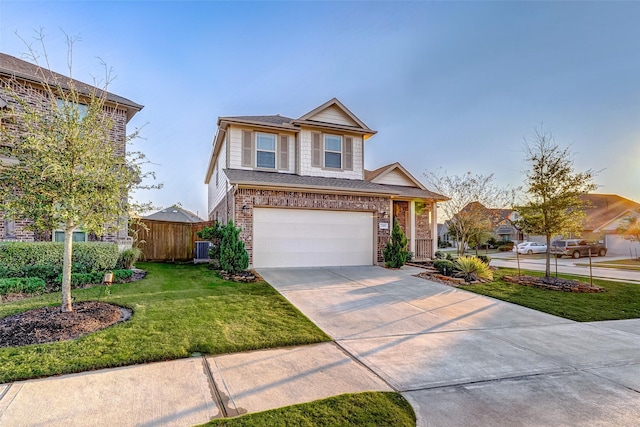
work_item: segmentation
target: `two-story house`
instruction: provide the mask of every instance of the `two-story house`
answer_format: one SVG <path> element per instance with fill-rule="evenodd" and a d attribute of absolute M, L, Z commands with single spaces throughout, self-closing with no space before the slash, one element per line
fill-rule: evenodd
<path fill-rule="evenodd" d="M 59 82 L 63 85 L 70 82 L 81 95 L 89 96 L 92 92 L 96 91 L 100 94 L 100 90 L 90 85 L 57 73 L 43 69 L 34 64 L 0 52 L 0 109 L 10 109 L 20 110 L 21 106 L 16 97 L 28 103 L 44 112 L 50 111 L 51 103 L 44 85 Z M 123 97 L 107 92 L 104 110 L 113 120 L 113 125 L 110 131 L 109 142 L 115 144 L 117 154 L 124 157 L 126 152 L 126 125 L 143 106 Z M 0 241 L 7 240 L 32 241 L 63 240 L 64 236 L 62 230 L 50 230 L 43 233 L 37 233 L 27 228 L 31 221 L 27 218 L 15 218 L 6 216 L 0 210 Z M 118 224 L 120 231 L 111 233 L 106 233 L 98 239 L 96 236 L 90 235 L 81 230 L 74 231 L 73 241 L 99 240 L 115 242 L 127 240 L 127 220 L 123 217 Z M 20 135 L 23 130 L 20 125 L 10 118 L 1 119 L 12 114 L 0 115 L 0 126 L 5 131 Z M 15 159 L 0 156 L 0 167 L 5 164 L 15 163 Z M 0 144 L 10 146 L 10 142 L 2 138 L 2 133 L 0 133 Z"/>
<path fill-rule="evenodd" d="M 286 267 L 372 265 L 382 261 L 382 251 L 389 238 L 394 219 L 398 220 L 409 240 L 409 248 L 417 259 L 428 259 L 436 249 L 437 239 L 436 203 L 447 199 L 427 189 L 397 162 L 371 171 L 364 170 L 365 143 L 375 133 L 338 100 L 334 98 L 296 119 L 279 115 L 219 117 L 205 181 L 208 186 L 208 219 L 226 223 L 230 218 L 239 227 L 253 267 Z"/>

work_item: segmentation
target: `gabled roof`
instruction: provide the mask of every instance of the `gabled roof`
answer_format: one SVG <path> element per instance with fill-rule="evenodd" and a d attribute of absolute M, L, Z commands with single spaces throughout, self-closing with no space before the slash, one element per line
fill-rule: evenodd
<path fill-rule="evenodd" d="M 205 221 L 192 212 L 175 205 L 172 206 L 151 214 L 142 218 L 161 221 L 181 222 L 188 223 L 204 222 Z"/>
<path fill-rule="evenodd" d="M 627 211 L 631 210 L 640 211 L 640 204 L 631 200 L 615 194 L 596 194 L 592 193 L 579 196 L 581 199 L 587 203 L 587 205 L 584 210 L 585 214 L 584 230 L 589 231 L 595 230 L 600 228 L 611 221 L 615 219 Z"/>
<path fill-rule="evenodd" d="M 71 83 L 78 92 L 84 95 L 90 95 L 93 91 L 99 96 L 105 92 L 96 87 L 49 70 L 7 54 L 0 52 L 0 75 L 39 84 L 47 83 L 51 85 L 59 85 L 64 89 L 68 89 Z M 138 104 L 128 99 L 106 91 L 106 100 L 113 103 L 126 107 L 127 113 L 127 120 L 129 120 L 139 111 L 143 108 L 143 105 Z"/>
<path fill-rule="evenodd" d="M 283 116 L 278 114 L 276 115 L 269 115 L 247 116 L 235 116 L 219 117 L 218 121 L 218 125 L 223 122 L 237 123 L 244 124 L 254 124 L 273 125 L 287 127 L 287 128 L 292 127 L 292 123 L 294 119 Z"/>
<path fill-rule="evenodd" d="M 319 106 L 297 119 L 293 121 L 293 124 L 299 125 L 303 124 L 329 126 L 348 130 L 352 130 L 364 134 L 366 139 L 377 132 L 371 129 L 336 98 L 332 98 L 332 99 Z M 335 109 L 351 120 L 352 124 L 346 124 L 330 123 L 318 119 L 318 117 L 321 113 L 331 109 Z"/>
<path fill-rule="evenodd" d="M 230 169 L 224 169 L 223 171 L 229 180 L 230 184 L 243 186 L 277 188 L 317 190 L 344 193 L 354 193 L 417 198 L 437 200 L 446 200 L 446 198 L 431 191 L 413 187 L 378 184 L 367 181 L 349 179 L 306 176 L 265 171 Z"/>
<path fill-rule="evenodd" d="M 373 171 L 369 171 L 365 170 L 365 180 L 373 182 L 377 181 L 395 170 L 397 170 L 407 177 L 411 181 L 415 184 L 415 186 L 423 190 L 426 190 L 426 187 L 403 167 L 400 163 L 396 162 L 391 164 L 381 167 Z"/>

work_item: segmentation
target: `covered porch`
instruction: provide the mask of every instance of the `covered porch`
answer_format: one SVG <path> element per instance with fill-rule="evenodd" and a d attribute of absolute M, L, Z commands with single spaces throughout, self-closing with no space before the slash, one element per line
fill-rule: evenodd
<path fill-rule="evenodd" d="M 397 221 L 399 225 L 405 234 L 408 240 L 407 250 L 413 252 L 413 261 L 424 261 L 432 259 L 437 247 L 437 230 L 436 201 L 429 199 L 410 199 L 395 198 L 391 200 L 392 222 Z"/>

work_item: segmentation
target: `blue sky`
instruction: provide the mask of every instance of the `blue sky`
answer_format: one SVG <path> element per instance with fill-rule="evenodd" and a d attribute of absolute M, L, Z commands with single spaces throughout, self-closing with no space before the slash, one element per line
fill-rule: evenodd
<path fill-rule="evenodd" d="M 366 142 L 365 167 L 372 169 L 398 160 L 420 180 L 425 171 L 443 168 L 450 173 L 494 173 L 498 184 L 522 185 L 524 169 L 522 143 L 541 124 L 563 145 L 571 144 L 577 169 L 602 169 L 596 179 L 602 193 L 616 193 L 640 202 L 640 2 L 254 2 L 54 1 L 0 1 L 0 51 L 20 57 L 27 49 L 15 33 L 30 41 L 37 29 L 43 28 L 53 70 L 66 72 L 66 42 L 61 30 L 82 40 L 74 45 L 73 77 L 87 82 L 104 75 L 97 56 L 113 68 L 116 77 L 109 90 L 146 106 L 130 123 L 129 130 L 147 123 L 135 147 L 145 152 L 164 188 L 137 196 L 164 208 L 176 202 L 206 218 L 206 188 L 203 181 L 218 116 L 272 114 L 298 117 L 335 96 L 378 133 Z"/>

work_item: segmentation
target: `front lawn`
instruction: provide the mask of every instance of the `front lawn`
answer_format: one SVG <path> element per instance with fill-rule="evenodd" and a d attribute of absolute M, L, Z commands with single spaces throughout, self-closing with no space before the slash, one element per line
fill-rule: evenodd
<path fill-rule="evenodd" d="M 346 394 L 307 403 L 250 414 L 235 418 L 213 420 L 203 426 L 212 427 L 259 427 L 268 426 L 272 427 L 285 426 L 289 427 L 306 426 L 326 427 L 341 426 L 380 426 L 407 427 L 416 425 L 416 416 L 411 406 L 399 393 L 385 392 L 367 392 L 355 394 Z"/>
<path fill-rule="evenodd" d="M 18 347 L 0 348 L 0 383 L 24 379 L 142 363 L 188 357 L 195 352 L 215 354 L 328 341 L 329 337 L 320 330 L 269 285 L 264 282 L 245 284 L 221 280 L 205 265 L 184 265 L 139 263 L 139 267 L 148 271 L 147 277 L 141 281 L 111 286 L 111 295 L 105 296 L 101 287 L 72 291 L 76 301 L 101 300 L 133 309 L 133 317 L 128 321 L 72 341 Z M 60 292 L 0 305 L 0 318 L 37 307 L 60 304 Z"/>
<path fill-rule="evenodd" d="M 540 289 L 509 283 L 500 279 L 505 275 L 516 275 L 518 270 L 501 268 L 494 271 L 494 281 L 490 283 L 459 286 L 463 289 L 480 294 L 489 296 L 547 313 L 576 321 L 595 321 L 640 318 L 640 283 L 623 283 L 597 279 L 592 280 L 595 285 L 605 288 L 607 292 L 597 293 L 579 293 L 555 291 Z M 559 277 L 577 280 L 589 283 L 589 278 L 561 274 Z M 543 272 L 527 271 L 522 271 L 522 275 L 539 276 L 545 276 Z"/>

